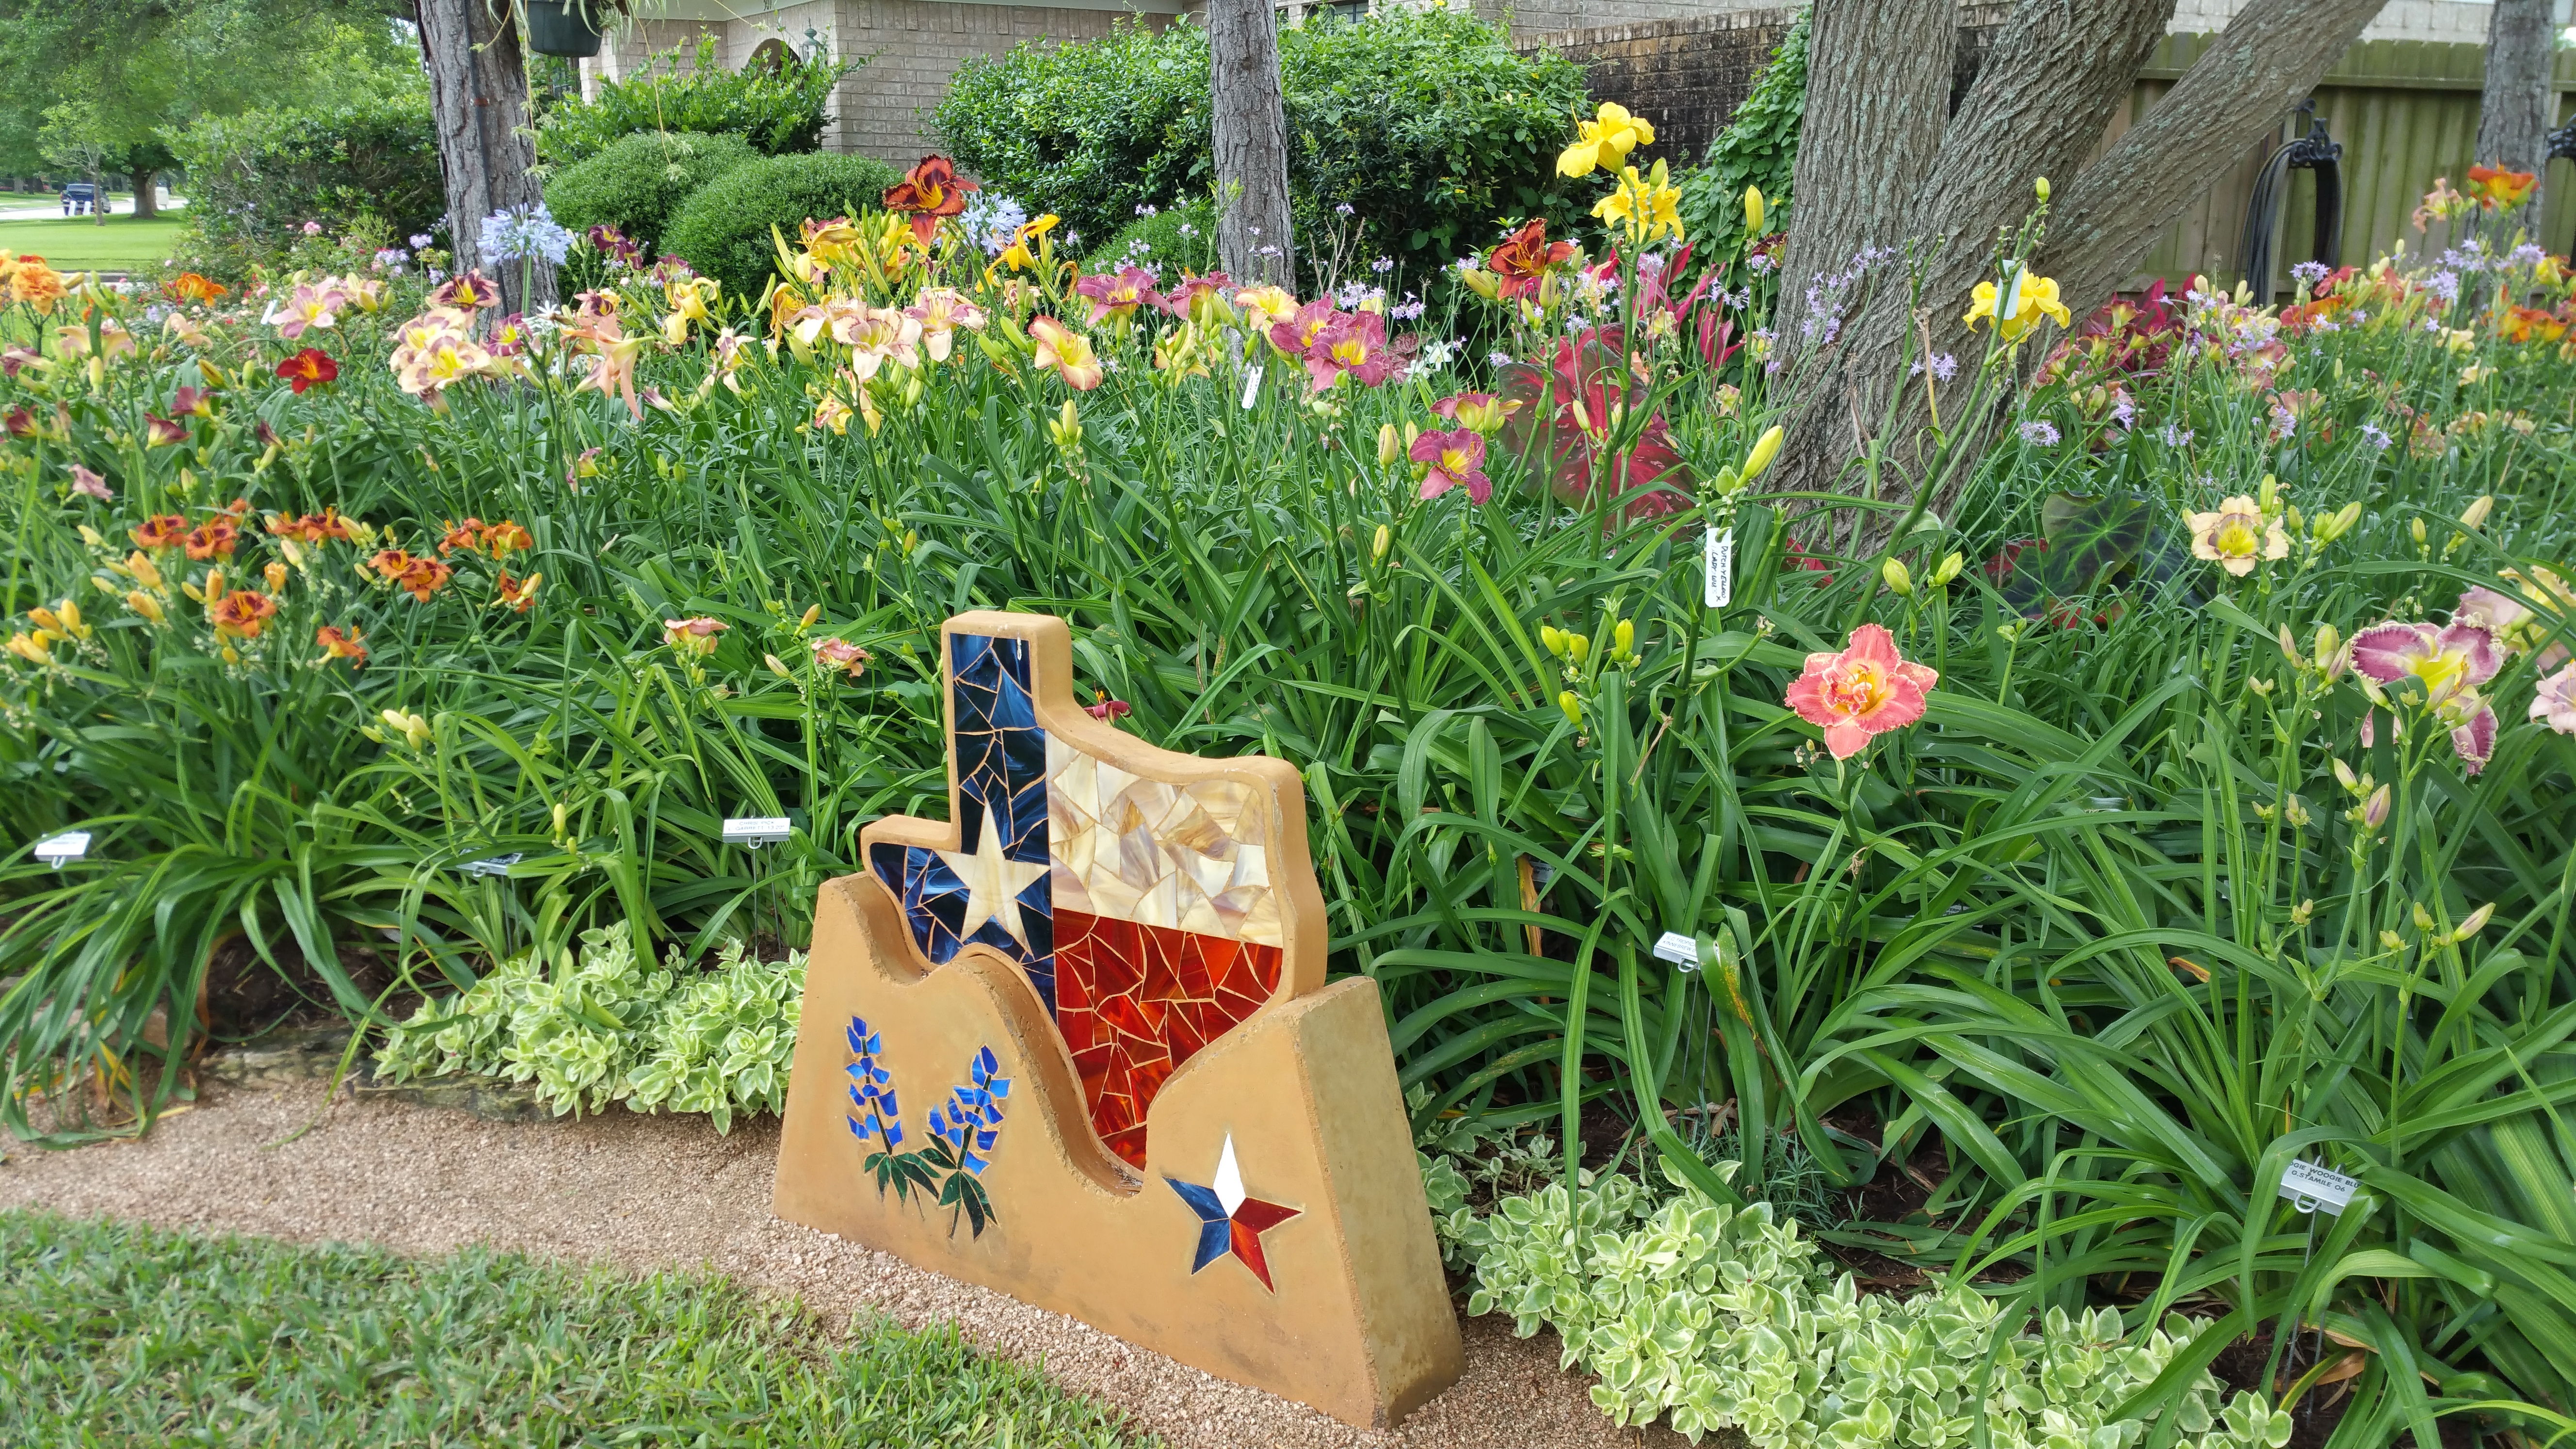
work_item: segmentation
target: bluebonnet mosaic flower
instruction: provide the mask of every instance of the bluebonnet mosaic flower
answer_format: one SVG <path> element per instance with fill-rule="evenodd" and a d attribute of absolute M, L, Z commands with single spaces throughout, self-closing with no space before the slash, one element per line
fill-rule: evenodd
<path fill-rule="evenodd" d="M 883 1049 L 882 1035 L 871 1031 L 864 1019 L 853 1015 L 846 1032 L 852 1060 L 846 1071 L 851 1080 L 848 1092 L 853 1108 L 847 1119 L 854 1137 L 863 1142 L 881 1140 L 889 1151 L 900 1146 L 904 1135 L 892 1075 L 877 1060 Z"/>
<path fill-rule="evenodd" d="M 1010 1091 L 1011 1080 L 998 1075 L 998 1060 L 989 1047 L 983 1047 L 969 1063 L 970 1084 L 954 1087 L 946 1107 L 932 1110 L 928 1126 L 933 1135 L 945 1138 L 957 1155 L 960 1166 L 979 1177 L 989 1165 L 989 1156 L 997 1141 L 1003 1117 L 1003 1103 Z"/>
<path fill-rule="evenodd" d="M 553 266 L 562 264 L 575 238 L 571 232 L 554 221 L 543 201 L 526 206 L 495 211 L 481 222 L 480 247 L 486 264 L 520 260 L 542 260 Z"/>

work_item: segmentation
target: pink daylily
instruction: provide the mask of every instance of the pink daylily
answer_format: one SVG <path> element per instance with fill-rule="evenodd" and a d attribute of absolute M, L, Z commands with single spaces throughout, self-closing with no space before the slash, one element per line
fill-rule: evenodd
<path fill-rule="evenodd" d="M 2476 689 L 2496 675 L 2503 657 L 2494 635 L 2484 627 L 2456 622 L 2446 627 L 2390 621 L 2357 632 L 2352 642 L 2354 668 L 2381 685 L 2412 678 L 2424 687 L 2426 704 L 2450 731 L 2456 753 L 2474 776 L 2491 756 L 2498 723 L 2494 711 Z M 2363 728 L 2365 747 L 2374 741 L 2371 721 L 2366 715 Z"/>
<path fill-rule="evenodd" d="M 1129 263 L 1114 273 L 1096 273 L 1082 277 L 1075 285 L 1075 292 L 1090 301 L 1091 307 L 1088 323 L 1095 326 L 1110 318 L 1127 319 L 1142 305 L 1160 306 L 1164 298 L 1154 289 L 1154 275 Z"/>
<path fill-rule="evenodd" d="M 1389 347 L 1382 315 L 1365 311 L 1354 314 L 1338 314 L 1314 339 L 1305 356 L 1313 389 L 1319 392 L 1334 385 L 1347 373 L 1363 386 L 1375 387 L 1397 374 L 1401 361 L 1399 354 Z"/>
<path fill-rule="evenodd" d="M 285 302 L 271 302 L 262 319 L 264 324 L 276 326 L 281 336 L 287 340 L 299 340 L 307 330 L 330 329 L 336 326 L 337 314 L 349 301 L 336 287 L 318 287 L 312 284 L 298 284 Z"/>
<path fill-rule="evenodd" d="M 1491 496 L 1491 482 L 1481 468 L 1486 452 L 1485 439 L 1473 429 L 1462 428 L 1451 431 L 1423 433 L 1415 439 L 1408 454 L 1414 462 L 1430 465 L 1420 487 L 1420 497 L 1426 500 L 1437 497 L 1454 487 L 1464 487 L 1473 503 L 1484 504 Z"/>
<path fill-rule="evenodd" d="M 71 489 L 73 493 L 92 497 L 102 501 L 113 501 L 113 494 L 101 475 L 79 464 L 72 464 L 70 470 L 74 480 Z"/>
<path fill-rule="evenodd" d="M 1804 720 L 1823 727 L 1824 744 L 1837 761 L 1862 751 L 1875 735 L 1913 724 L 1925 713 L 1928 691 L 1937 684 L 1938 672 L 1927 666 L 1902 659 L 1887 629 L 1871 622 L 1855 629 L 1842 653 L 1810 653 L 1801 676 L 1788 688 L 1784 702 Z"/>
<path fill-rule="evenodd" d="M 2563 734 L 2576 735 L 2576 664 L 2570 664 L 2538 683 L 2528 716 L 2531 721 L 2546 723 L 2551 730 Z"/>
<path fill-rule="evenodd" d="M 1291 357 L 1303 357 L 1322 333 L 1340 316 L 1330 298 L 1319 298 L 1296 309 L 1289 317 L 1272 325 L 1267 335 L 1275 349 Z M 1250 293 L 1250 289 L 1237 295 L 1238 305 L 1256 305 L 1246 300 Z"/>

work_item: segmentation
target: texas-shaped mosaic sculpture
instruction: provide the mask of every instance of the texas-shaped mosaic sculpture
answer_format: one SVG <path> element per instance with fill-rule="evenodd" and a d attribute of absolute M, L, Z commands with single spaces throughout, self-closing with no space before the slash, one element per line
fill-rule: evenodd
<path fill-rule="evenodd" d="M 778 1215 L 1069 1315 L 1216 1375 L 1264 1388 L 1362 1426 L 1389 1424 L 1456 1378 L 1463 1354 L 1418 1174 L 1376 985 L 1363 977 L 1325 984 L 1326 920 L 1306 846 L 1301 778 L 1287 763 L 1255 757 L 1209 760 L 1151 748 L 1075 704 L 1067 626 L 1051 616 L 977 611 L 945 625 L 950 821 L 887 818 L 862 833 L 865 869 L 821 888 L 774 1195 Z"/>

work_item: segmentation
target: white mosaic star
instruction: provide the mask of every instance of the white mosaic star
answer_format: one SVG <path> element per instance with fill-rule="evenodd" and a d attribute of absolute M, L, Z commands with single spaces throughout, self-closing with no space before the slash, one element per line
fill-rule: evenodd
<path fill-rule="evenodd" d="M 1210 1187 L 1228 1214 L 1234 1214 L 1247 1198 L 1230 1133 L 1224 1140 L 1220 1161 Z"/>
<path fill-rule="evenodd" d="M 971 938 L 986 920 L 998 920 L 1005 931 L 1027 949 L 1030 945 L 1016 896 L 1030 884 L 1048 875 L 1051 866 L 1045 862 L 1019 862 L 1004 856 L 1000 830 L 989 816 L 981 823 L 979 847 L 973 854 L 950 851 L 937 852 L 970 890 L 959 939 Z"/>

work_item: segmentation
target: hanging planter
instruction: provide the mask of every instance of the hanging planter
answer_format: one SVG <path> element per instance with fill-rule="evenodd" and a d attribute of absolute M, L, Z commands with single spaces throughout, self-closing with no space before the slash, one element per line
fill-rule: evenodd
<path fill-rule="evenodd" d="M 602 40 L 601 16 L 606 7 L 593 0 L 522 0 L 529 46 L 535 53 L 577 59 L 597 56 Z"/>

